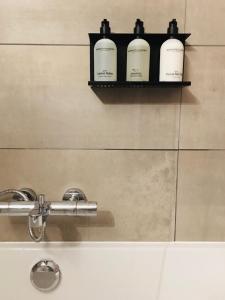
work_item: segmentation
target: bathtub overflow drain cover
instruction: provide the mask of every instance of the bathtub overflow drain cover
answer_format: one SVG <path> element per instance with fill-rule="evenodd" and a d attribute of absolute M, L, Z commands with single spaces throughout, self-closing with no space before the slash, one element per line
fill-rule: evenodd
<path fill-rule="evenodd" d="M 44 292 L 48 292 L 54 290 L 58 285 L 60 281 L 61 275 L 61 273 L 59 267 L 54 261 L 50 260 L 41 260 L 32 267 L 30 275 L 30 279 L 34 287 L 40 291 Z"/>

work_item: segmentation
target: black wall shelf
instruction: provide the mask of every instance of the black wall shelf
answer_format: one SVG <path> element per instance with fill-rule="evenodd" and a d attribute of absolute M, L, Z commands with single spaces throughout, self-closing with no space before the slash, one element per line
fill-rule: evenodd
<path fill-rule="evenodd" d="M 188 81 L 178 82 L 129 82 L 125 81 L 123 82 L 101 81 L 90 81 L 89 80 L 88 85 L 94 88 L 140 88 L 172 88 L 190 86 L 192 82 Z"/>
<path fill-rule="evenodd" d="M 190 81 L 176 82 L 159 82 L 159 74 L 160 52 L 160 48 L 163 42 L 170 38 L 169 34 L 147 33 L 139 36 L 146 40 L 150 45 L 150 82 L 126 82 L 126 71 L 127 51 L 127 47 L 130 42 L 135 38 L 135 34 L 121 33 L 112 33 L 107 35 L 108 38 L 114 41 L 117 46 L 117 82 L 112 82 L 110 81 L 106 82 L 94 81 L 94 46 L 97 41 L 103 37 L 103 35 L 99 33 L 89 33 L 90 45 L 90 80 L 87 84 L 93 88 L 112 88 L 117 87 L 124 88 L 136 88 L 151 87 L 149 88 L 157 87 L 161 88 L 178 87 L 183 87 L 192 85 Z M 174 37 L 181 41 L 185 46 L 185 41 L 191 35 L 188 33 L 183 33 L 177 34 Z"/>

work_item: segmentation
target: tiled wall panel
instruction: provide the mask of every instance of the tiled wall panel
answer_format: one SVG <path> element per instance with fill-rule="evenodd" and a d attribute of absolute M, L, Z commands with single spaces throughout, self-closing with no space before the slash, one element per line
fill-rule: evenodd
<path fill-rule="evenodd" d="M 181 151 L 179 155 L 178 203 L 176 235 L 178 240 L 211 241 L 218 241 L 225 240 L 225 217 L 225 184 L 225 151 Z"/>
<path fill-rule="evenodd" d="M 76 148 L 103 149 L 107 148 L 116 149 L 172 149 L 177 148 L 178 140 L 178 131 L 180 90 L 172 89 L 168 91 L 164 89 L 135 89 L 99 90 L 93 91 L 88 85 L 89 61 L 88 46 L 72 47 L 44 46 L 13 46 L 0 46 L 0 94 L 1 108 L 0 115 L 2 123 L 0 130 L 0 148 Z"/>
<path fill-rule="evenodd" d="M 62 196 L 67 188 L 77 187 L 83 190 L 89 200 L 98 202 L 98 216 L 92 219 L 70 217 L 65 218 L 49 217 L 50 224 L 47 228 L 47 240 L 153 240 L 169 240 L 173 239 L 176 174 L 176 151 L 156 151 L 80 150 L 0 150 L 0 163 L 1 167 L 0 178 L 0 190 L 13 186 L 17 188 L 22 187 L 31 187 L 38 193 L 46 193 L 47 200 L 54 201 L 62 201 Z M 0 240 L 19 240 L 28 239 L 26 219 L 0 217 Z"/>
<path fill-rule="evenodd" d="M 146 32 L 165 32 L 167 28 L 168 20 L 176 17 L 179 21 L 182 31 L 184 27 L 184 22 L 185 0 L 160 0 L 156 1 L 142 0 L 138 1 L 134 0 L 128 0 L 122 1 L 116 0 L 112 1 L 102 0 L 87 1 L 79 0 L 41 0 L 37 1 L 17 0 L 0 1 L 0 43 L 28 43 L 81 44 L 85 44 L 89 43 L 87 32 L 99 32 L 100 23 L 102 19 L 106 18 L 110 20 L 113 32 L 133 32 L 134 25 L 136 18 L 142 18 L 145 22 Z"/>
<path fill-rule="evenodd" d="M 192 33 L 190 40 L 191 45 L 225 45 L 225 28 L 224 24 L 225 8 L 225 0 L 220 0 L 187 0 L 186 17 L 186 23 L 185 30 Z"/>
<path fill-rule="evenodd" d="M 180 136 L 180 147 L 183 149 L 225 149 L 225 47 L 188 47 L 186 61 L 186 70 L 187 78 L 192 81 L 192 87 L 183 90 L 182 99 L 181 117 Z"/>
<path fill-rule="evenodd" d="M 176 222 L 176 239 L 181 240 L 223 240 L 224 198 L 224 192 L 225 106 L 225 84 L 224 1 L 201 0 L 117 1 L 49 1 L 20 1 L 10 0 L 0 2 L 0 149 L 0 188 L 28 186 L 47 194 L 50 200 L 60 199 L 65 189 L 75 185 L 83 189 L 89 198 L 99 202 L 99 216 L 95 219 L 58 218 L 49 220 L 47 240 L 173 240 Z M 136 17 L 143 18 L 147 32 L 165 32 L 170 19 L 177 18 L 180 30 L 192 33 L 186 53 L 185 78 L 192 81 L 192 86 L 183 90 L 177 89 L 121 89 L 92 91 L 87 84 L 89 77 L 89 63 L 88 32 L 98 32 L 101 19 L 108 18 L 114 32 L 132 32 Z M 1 218 L 0 240 L 28 240 L 25 219 L 14 218 Z M 178 161 L 178 178 L 176 171 Z"/>

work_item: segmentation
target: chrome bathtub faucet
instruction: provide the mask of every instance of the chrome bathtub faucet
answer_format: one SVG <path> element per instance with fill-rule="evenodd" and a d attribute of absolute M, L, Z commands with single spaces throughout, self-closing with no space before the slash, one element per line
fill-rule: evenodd
<path fill-rule="evenodd" d="M 97 203 L 88 201 L 84 193 L 80 189 L 74 188 L 69 189 L 64 193 L 62 201 L 46 201 L 44 193 L 37 196 L 32 189 L 25 188 L 18 190 L 14 189 L 10 189 L 0 192 L 0 198 L 5 197 L 11 196 L 10 201 L 0 201 L 0 215 L 15 216 L 28 216 L 28 228 L 30 237 L 36 242 L 40 242 L 44 238 L 47 221 L 48 216 L 97 216 Z"/>

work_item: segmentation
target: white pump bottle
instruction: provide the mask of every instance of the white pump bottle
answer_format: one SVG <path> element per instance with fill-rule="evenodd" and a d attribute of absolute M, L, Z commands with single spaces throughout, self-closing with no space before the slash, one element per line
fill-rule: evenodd
<path fill-rule="evenodd" d="M 176 19 L 173 19 L 169 24 L 168 33 L 171 37 L 163 43 L 160 50 L 160 72 L 159 81 L 162 82 L 162 81 L 167 82 L 181 82 L 183 78 L 183 69 L 184 51 L 184 47 L 183 43 L 179 40 L 175 38 L 175 35 L 178 34 L 178 30 L 177 23 Z"/>
<path fill-rule="evenodd" d="M 94 80 L 97 81 L 116 81 L 117 79 L 117 49 L 116 45 L 111 39 L 107 38 L 107 36 L 111 31 L 109 26 L 109 22 L 105 19 L 104 19 L 101 24 L 100 33 L 103 34 L 103 38 L 97 41 L 94 47 Z"/>
<path fill-rule="evenodd" d="M 129 81 L 149 81 L 150 58 L 150 47 L 147 41 L 142 38 L 140 38 L 140 35 L 144 34 L 144 30 L 143 23 L 140 19 L 136 19 L 136 24 L 134 30 L 134 35 L 135 33 L 136 37 L 134 40 L 129 43 L 127 50 L 127 65 L 126 80 Z"/>

